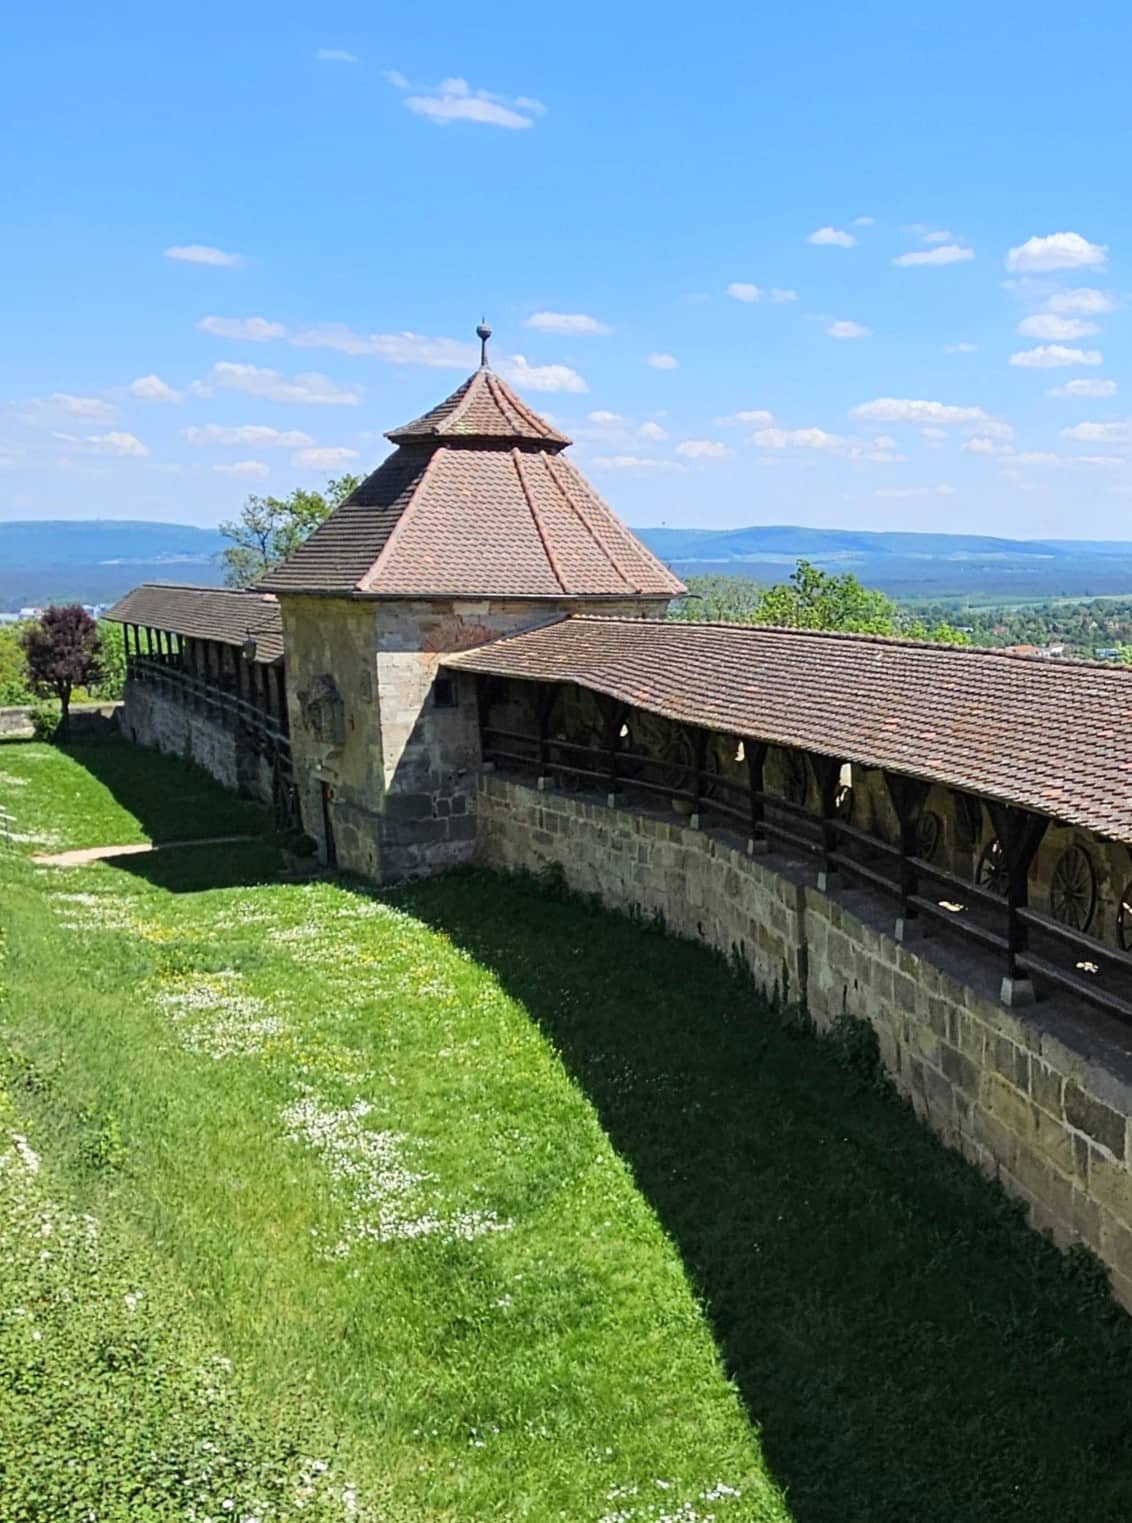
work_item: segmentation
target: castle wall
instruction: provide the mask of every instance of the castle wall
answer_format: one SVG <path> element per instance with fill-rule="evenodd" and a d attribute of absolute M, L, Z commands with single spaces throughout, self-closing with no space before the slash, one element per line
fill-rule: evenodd
<path fill-rule="evenodd" d="M 667 600 L 548 604 L 516 599 L 364 600 L 280 595 L 286 651 L 293 762 L 305 828 L 328 858 L 330 835 L 338 866 L 385 883 L 470 860 L 474 852 L 477 773 L 480 747 L 474 680 L 447 678 L 439 694 L 435 683 L 441 657 L 556 618 L 567 612 L 641 617 L 663 613 Z M 309 699 L 331 678 L 340 697 L 339 730 L 325 723 L 325 710 L 312 714 Z"/>
<path fill-rule="evenodd" d="M 162 692 L 154 684 L 128 680 L 118 719 L 118 730 L 135 743 L 196 763 L 226 787 L 269 804 L 273 798 L 272 765 L 249 745 L 242 744 L 236 730 L 185 704 L 182 699 Z"/>
<path fill-rule="evenodd" d="M 997 998 L 1001 968 L 996 960 L 943 934 L 906 945 L 894 940 L 892 911 L 864 889 L 819 893 L 812 869 L 779 856 L 750 857 L 737 837 L 692 828 L 667 814 L 609 806 L 583 796 L 540 790 L 489 773 L 482 778 L 478 803 L 478 858 L 494 867 L 537 871 L 552 865 L 576 891 L 595 894 L 610 907 L 661 917 L 670 930 L 741 958 L 761 985 L 804 1000 L 817 1024 L 825 1028 L 846 1011 L 873 1025 L 886 1073 L 927 1125 L 1026 1204 L 1032 1223 L 1065 1244 L 1081 1241 L 1105 1261 L 1118 1299 L 1132 1311 L 1132 1058 L 1127 1027 L 1057 996 L 1019 1014 L 1003 1009 Z"/>

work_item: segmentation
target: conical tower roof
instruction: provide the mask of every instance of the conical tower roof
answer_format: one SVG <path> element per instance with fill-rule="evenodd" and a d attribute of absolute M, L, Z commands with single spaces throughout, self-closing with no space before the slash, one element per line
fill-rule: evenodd
<path fill-rule="evenodd" d="M 481 326 L 484 362 L 452 395 L 419 418 L 386 435 L 398 448 L 283 562 L 257 584 L 262 591 L 357 597 L 575 599 L 669 599 L 685 591 L 682 584 L 620 521 L 562 452 L 570 441 L 524 403 L 486 364 L 486 329 Z"/>

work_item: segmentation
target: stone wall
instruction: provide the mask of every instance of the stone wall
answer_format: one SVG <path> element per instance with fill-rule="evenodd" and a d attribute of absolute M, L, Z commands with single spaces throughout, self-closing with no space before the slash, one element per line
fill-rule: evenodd
<path fill-rule="evenodd" d="M 942 933 L 909 945 L 895 942 L 891 908 L 863 889 L 819 893 L 812 868 L 781 856 L 748 856 L 743 840 L 692 828 L 669 815 L 624 809 L 550 790 L 545 792 L 489 773 L 482 778 L 478 806 L 478 856 L 496 868 L 536 870 L 555 863 L 573 889 L 598 895 L 609 906 L 662 917 L 670 930 L 742 958 L 761 984 L 803 999 L 819 1026 L 827 1026 L 844 1011 L 867 1019 L 876 1030 L 883 1062 L 896 1087 L 935 1132 L 1026 1204 L 1032 1222 L 1063 1245 L 1082 1241 L 1107 1264 L 1116 1296 L 1132 1311 L 1132 1179 L 1129 1120 L 1132 1109 L 1132 1059 L 1127 1027 L 1063 998 L 1051 998 L 1022 1013 L 1007 1012 L 995 998 L 1002 969 L 994 960 Z"/>
<path fill-rule="evenodd" d="M 540 603 L 517 599 L 366 600 L 281 594 L 294 770 L 305 830 L 317 840 L 324 861 L 331 849 L 339 866 L 386 883 L 470 860 L 474 852 L 476 792 L 480 747 L 474 680 L 447 678 L 442 703 L 437 702 L 436 672 L 444 656 L 556 618 L 567 612 L 639 617 L 661 613 L 667 603 L 638 599 L 591 605 Z M 308 700 L 331 678 L 341 699 L 341 731 L 329 734 Z"/>
<path fill-rule="evenodd" d="M 109 734 L 118 729 L 118 718 L 123 705 L 116 702 L 73 704 L 70 710 L 70 733 L 72 738 L 83 738 Z M 0 707 L 0 736 L 27 737 L 33 733 L 31 719 L 32 708 L 28 706 Z"/>
<path fill-rule="evenodd" d="M 235 730 L 161 692 L 155 685 L 130 679 L 126 684 L 125 699 L 119 717 L 119 729 L 128 738 L 138 744 L 191 761 L 211 774 L 222 785 L 268 804 L 273 800 L 273 780 L 271 764 L 248 746 L 241 745 Z"/>

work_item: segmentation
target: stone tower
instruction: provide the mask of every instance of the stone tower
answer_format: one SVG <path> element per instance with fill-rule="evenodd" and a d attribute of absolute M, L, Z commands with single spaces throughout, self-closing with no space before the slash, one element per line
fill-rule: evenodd
<path fill-rule="evenodd" d="M 294 766 L 305 830 L 318 841 L 322 858 L 382 882 L 466 860 L 472 854 L 479 737 L 475 708 L 455 676 L 436 673 L 442 656 L 570 613 L 657 616 L 684 587 L 623 525 L 563 453 L 570 441 L 524 403 L 486 363 L 486 329 L 481 366 L 452 395 L 421 417 L 386 434 L 396 449 L 296 551 L 258 584 L 279 598 L 283 627 Z"/>

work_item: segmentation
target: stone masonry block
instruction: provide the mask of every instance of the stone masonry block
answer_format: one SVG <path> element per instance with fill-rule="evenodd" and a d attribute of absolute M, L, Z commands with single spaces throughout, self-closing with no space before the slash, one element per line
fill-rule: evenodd
<path fill-rule="evenodd" d="M 1063 1103 L 1065 1116 L 1068 1122 L 1114 1156 L 1120 1162 L 1124 1162 L 1126 1154 L 1126 1118 L 1089 1094 L 1073 1081 L 1065 1085 Z"/>

